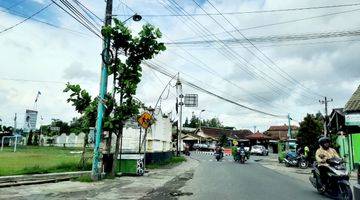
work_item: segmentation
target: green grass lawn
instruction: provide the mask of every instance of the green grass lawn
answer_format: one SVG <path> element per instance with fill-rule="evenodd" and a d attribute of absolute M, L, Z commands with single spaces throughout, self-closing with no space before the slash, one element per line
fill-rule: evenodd
<path fill-rule="evenodd" d="M 13 148 L 8 147 L 1 151 L 0 152 L 0 176 L 25 174 L 48 173 L 54 172 L 77 171 L 82 170 L 82 168 L 78 165 L 82 154 L 73 154 L 69 152 L 74 151 L 81 151 L 81 148 L 74 148 L 52 147 L 20 146 L 17 150 L 17 152 L 13 152 Z M 84 170 L 91 170 L 91 159 L 89 159 L 87 164 Z M 92 156 L 92 150 L 88 148 L 87 153 L 87 157 Z"/>

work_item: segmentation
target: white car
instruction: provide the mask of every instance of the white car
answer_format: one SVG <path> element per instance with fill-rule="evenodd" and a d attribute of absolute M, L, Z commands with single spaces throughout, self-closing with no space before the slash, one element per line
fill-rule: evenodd
<path fill-rule="evenodd" d="M 250 153 L 253 154 L 266 156 L 268 155 L 268 151 L 264 146 L 260 145 L 255 145 L 253 146 L 252 147 Z"/>

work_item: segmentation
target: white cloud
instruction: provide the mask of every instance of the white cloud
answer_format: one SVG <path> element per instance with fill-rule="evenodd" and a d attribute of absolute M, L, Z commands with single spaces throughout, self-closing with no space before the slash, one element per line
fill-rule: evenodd
<path fill-rule="evenodd" d="M 1 78 L 29 79 L 81 83 L 82 87 L 90 91 L 93 96 L 97 96 L 99 84 L 101 41 L 60 10 L 55 17 L 59 20 L 60 25 L 86 34 L 72 33 L 68 31 L 47 26 L 30 20 L 13 30 L 2 34 L 0 38 L 0 59 L 2 63 L 0 67 Z M 279 114 L 290 114 L 299 121 L 307 112 L 314 113 L 324 108 L 316 102 L 318 97 L 303 91 L 299 85 L 292 84 L 259 61 L 246 50 L 239 48 L 231 48 L 231 50 L 242 56 L 259 70 L 255 72 L 263 76 L 255 79 L 244 71 L 253 70 L 249 65 L 242 66 L 231 56 L 231 60 L 213 48 L 184 48 L 169 47 L 167 51 L 156 57 L 166 68 L 175 73 L 181 70 L 183 78 L 214 92 L 258 109 Z M 329 107 L 342 107 L 359 84 L 360 76 L 357 69 L 358 58 L 354 52 L 359 52 L 360 46 L 356 42 L 348 44 L 335 43 L 327 45 L 260 47 L 262 51 L 274 60 L 282 69 L 312 90 L 335 99 Z M 44 124 L 54 118 L 60 118 L 68 121 L 77 114 L 71 106 L 66 103 L 67 94 L 62 93 L 65 84 L 53 83 L 40 83 L 0 80 L 0 100 L 5 103 L 0 104 L 0 117 L 4 123 L 11 124 L 15 112 L 24 113 L 26 108 L 31 108 L 37 91 L 42 91 L 38 106 L 39 112 L 45 117 Z M 196 91 L 184 85 L 184 93 L 199 93 L 199 109 L 184 108 L 184 112 L 187 117 L 194 111 L 205 109 L 204 117 L 218 117 L 227 125 L 239 128 L 248 128 L 256 125 L 263 131 L 268 125 L 287 123 L 286 119 L 280 119 L 264 116 L 227 103 L 218 99 Z M 353 29 L 360 25 L 357 12 L 337 15 L 264 28 L 242 31 L 248 37 L 266 35 L 303 33 Z M 140 29 L 141 25 L 148 21 L 160 27 L 166 41 L 190 37 L 199 36 L 200 25 L 191 23 L 191 18 L 164 17 L 160 18 L 145 17 L 141 22 L 127 22 L 135 33 Z M 290 12 L 238 15 L 227 16 L 236 27 L 245 28 L 269 23 L 273 23 L 345 10 L 350 8 L 336 8 Z M 223 12 L 315 6 L 313 1 L 240 1 L 236 3 L 230 0 L 212 1 L 217 8 Z M 143 73 L 143 78 L 136 96 L 149 105 L 154 105 L 169 78 L 157 73 L 162 82 L 145 66 Z M 165 9 L 162 5 L 153 1 L 123 1 L 140 14 L 168 14 L 169 10 Z M 207 16 L 195 17 L 203 25 L 213 33 L 224 31 Z M 90 0 L 85 2 L 98 16 L 103 17 L 105 5 L 103 1 Z M 7 27 L 20 21 L 16 17 L 1 13 L 2 25 Z M 174 108 L 175 96 L 170 94 L 168 100 L 163 100 L 161 104 L 166 113 Z M 189 12 L 203 13 L 190 1 L 176 1 Z M 251 94 L 216 76 L 212 75 L 203 68 L 207 66 L 226 79 L 253 93 Z M 114 14 L 130 14 L 132 13 L 115 1 Z M 234 29 L 218 16 L 214 18 L 220 21 L 227 30 Z M 205 3 L 204 8 L 209 12 L 215 12 L 210 5 Z M 277 85 L 282 92 L 274 93 L 272 84 Z M 315 5 L 328 5 L 328 1 L 317 1 Z M 253 94 L 265 98 L 266 102 L 259 101 Z M 286 87 L 280 86 L 271 79 L 274 79 Z M 218 37 L 230 37 L 224 33 Z M 44 0 L 33 0 L 43 4 Z M 264 81 L 262 77 L 267 77 L 268 81 Z M 202 69 L 193 64 L 201 65 Z M 199 30 L 194 33 L 192 29 Z M 174 87 L 171 93 L 175 93 Z M 193 77 L 188 77 L 185 73 Z"/>

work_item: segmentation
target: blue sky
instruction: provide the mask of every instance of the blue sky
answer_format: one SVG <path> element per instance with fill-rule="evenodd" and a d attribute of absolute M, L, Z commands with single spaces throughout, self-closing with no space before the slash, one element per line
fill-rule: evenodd
<path fill-rule="evenodd" d="M 89 32 L 56 6 L 53 5 L 35 18 L 78 32 L 77 33 L 56 28 L 30 20 L 11 30 L 0 35 L 0 59 L 4 67 L 0 67 L 0 102 L 6 102 L 0 105 L 0 117 L 5 124 L 11 124 L 15 112 L 19 113 L 19 120 L 27 108 L 32 108 L 34 99 L 38 90 L 42 92 L 37 108 L 44 119 L 43 123 L 48 123 L 53 117 L 68 121 L 78 115 L 71 106 L 66 103 L 66 95 L 62 91 L 66 82 L 79 83 L 95 96 L 98 90 L 101 41 Z M 286 86 L 286 93 L 277 94 L 269 86 L 269 81 L 281 88 L 268 77 L 266 82 L 260 77 L 253 78 L 246 73 L 239 62 L 223 55 L 224 51 L 217 44 L 213 46 L 168 46 L 167 51 L 155 57 L 154 61 L 162 64 L 170 71 L 174 73 L 180 72 L 182 77 L 212 91 L 252 107 L 277 114 L 291 114 L 298 122 L 308 113 L 323 111 L 323 105 L 318 103 L 319 97 L 307 94 L 299 85 L 290 84 L 283 78 L 263 64 L 239 45 L 229 46 L 232 51 L 248 60 L 257 69 L 247 66 L 249 70 L 265 74 Z M 359 84 L 360 76 L 356 63 L 360 62 L 360 58 L 353 53 L 360 51 L 358 42 L 349 42 L 309 45 L 283 45 L 277 42 L 274 47 L 259 43 L 255 44 L 282 69 L 312 90 L 334 99 L 329 109 L 343 106 Z M 203 109 L 207 110 L 201 115 L 206 118 L 217 117 L 227 125 L 239 128 L 246 128 L 256 126 L 263 130 L 272 124 L 284 124 L 287 120 L 268 117 L 245 110 L 184 86 L 185 93 L 199 93 L 199 108 L 184 110 L 186 117 Z M 353 30 L 359 27 L 359 11 L 287 24 L 241 31 L 247 38 L 264 36 Z M 207 16 L 198 16 L 193 19 L 186 17 L 146 17 L 140 22 L 127 22 L 133 32 L 138 32 L 143 24 L 149 22 L 160 28 L 164 35 L 164 41 L 193 37 L 200 39 L 202 34 L 225 32 L 222 28 Z M 322 9 L 297 12 L 289 12 L 237 15 L 227 16 L 233 25 L 241 29 L 340 11 L 357 8 L 345 8 Z M 259 1 L 209 0 L 222 12 L 235 12 L 329 5 L 329 1 L 321 0 L 315 2 L 311 0 L 298 1 L 266 0 Z M 187 13 L 204 13 L 192 0 L 185 1 L 177 0 L 170 1 L 158 0 L 120 0 L 139 14 L 169 14 L 176 7 L 175 2 Z M 143 77 L 137 96 L 149 105 L 154 105 L 168 78 L 145 67 Z M 28 16 L 45 6 L 50 0 L 27 0 L 11 9 Z M 105 4 L 103 0 L 81 0 L 84 4 L 102 18 Z M 7 13 L 0 12 L 0 28 L 3 29 L 19 22 L 21 18 Z M 118 1 L 114 1 L 114 14 L 132 15 L 132 11 Z M 174 96 L 172 91 L 169 98 L 162 101 L 162 107 L 165 112 L 173 112 Z M 22 0 L 0 0 L 0 6 L 2 10 Z M 222 17 L 214 16 L 215 20 L 220 23 L 229 31 L 234 29 Z M 208 13 L 216 13 L 206 0 L 198 1 Z M 46 80 L 51 82 L 27 82 L 4 80 L 4 78 L 17 79 Z M 267 100 L 259 101 L 250 94 L 234 86 L 237 85 Z M 219 36 L 230 38 L 229 34 L 225 33 Z M 207 70 L 214 70 L 218 75 L 211 74 Z M 352 3 L 344 0 L 337 4 Z M 125 19 L 126 15 L 119 18 Z"/>
<path fill-rule="evenodd" d="M 44 3 L 48 4 L 48 3 L 52 2 L 50 1 L 41 2 L 29 0 L 15 0 L 11 1 L 5 0 L 0 0 L 0 7 L 4 10 L 13 11 L 21 13 L 27 16 L 31 15 L 37 11 L 44 7 Z M 53 5 L 35 17 L 37 19 L 42 19 L 52 23 L 58 24 L 59 22 L 57 17 L 59 13 L 57 8 Z"/>

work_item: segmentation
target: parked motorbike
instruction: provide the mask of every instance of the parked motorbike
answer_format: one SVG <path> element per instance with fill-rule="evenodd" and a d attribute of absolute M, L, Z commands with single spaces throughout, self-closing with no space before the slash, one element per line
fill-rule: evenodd
<path fill-rule="evenodd" d="M 323 194 L 330 197 L 330 198 L 334 198 L 342 200 L 352 200 L 353 198 L 352 192 L 349 181 L 349 174 L 346 169 L 343 163 L 343 160 L 339 158 L 332 158 L 327 160 L 328 166 L 324 166 L 328 168 L 327 179 L 326 181 L 320 179 L 320 174 L 319 169 L 317 164 L 315 162 L 312 172 L 312 176 L 308 178 L 312 184 L 317 190 L 321 194 Z M 325 185 L 325 187 L 322 186 Z"/>
<path fill-rule="evenodd" d="M 288 152 L 285 157 L 284 160 L 285 166 L 287 167 L 294 166 L 298 167 L 302 169 L 306 169 L 308 166 L 308 161 L 307 161 L 305 156 L 301 154 L 298 154 L 294 152 Z"/>

